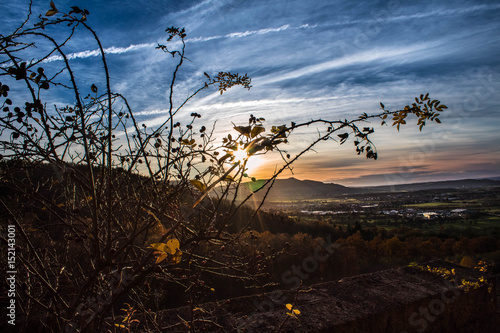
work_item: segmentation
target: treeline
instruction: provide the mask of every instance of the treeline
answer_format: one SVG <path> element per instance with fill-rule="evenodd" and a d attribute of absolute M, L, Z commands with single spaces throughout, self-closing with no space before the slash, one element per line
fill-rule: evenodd
<path fill-rule="evenodd" d="M 318 236 L 300 232 L 294 234 L 288 233 L 273 233 L 269 231 L 260 232 L 253 230 L 246 231 L 235 245 L 227 248 L 221 248 L 216 245 L 203 247 L 200 252 L 208 255 L 208 260 L 203 264 L 214 269 L 207 269 L 199 276 L 203 283 L 202 288 L 212 288 L 212 297 L 203 301 L 229 298 L 276 289 L 286 289 L 339 279 L 346 277 L 409 264 L 411 261 L 424 262 L 436 259 L 444 259 L 473 268 L 480 259 L 500 265 L 500 237 L 496 235 L 474 237 L 442 238 L 435 236 L 425 236 L 421 232 L 406 228 L 390 231 L 380 228 L 374 237 L 363 237 L 372 234 L 373 230 L 368 231 L 362 228 L 347 236 L 336 238 L 340 234 L 348 232 L 337 227 L 335 233 Z M 188 301 L 180 288 L 176 293 L 176 286 L 161 284 L 156 286 L 166 292 L 159 303 L 159 308 L 177 306 Z M 231 263 L 235 253 L 246 259 L 246 270 L 254 276 L 251 280 L 229 278 L 233 272 L 222 267 L 219 263 Z M 330 253 L 325 249 L 325 245 L 330 244 Z"/>

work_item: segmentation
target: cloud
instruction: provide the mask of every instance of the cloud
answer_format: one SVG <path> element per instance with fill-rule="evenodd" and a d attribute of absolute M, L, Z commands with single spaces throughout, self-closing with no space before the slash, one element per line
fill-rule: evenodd
<path fill-rule="evenodd" d="M 158 44 L 152 43 L 146 43 L 142 44 L 137 44 L 131 45 L 127 47 L 117 47 L 113 46 L 108 48 L 105 48 L 104 51 L 107 54 L 121 54 L 139 50 L 147 48 L 152 48 Z M 74 59 L 82 59 L 92 57 L 100 56 L 100 50 L 96 49 L 97 50 L 88 50 L 69 54 L 67 57 L 69 60 Z M 57 61 L 63 60 L 63 57 L 59 55 L 55 55 L 46 59 L 44 62 L 48 62 Z"/>
<path fill-rule="evenodd" d="M 413 14 L 399 15 L 392 14 L 388 11 L 384 9 L 380 10 L 371 10 L 369 15 L 373 18 L 371 19 L 362 18 L 364 19 L 344 20 L 344 21 L 326 24 L 323 26 L 342 26 L 356 24 L 362 24 L 366 26 L 375 23 L 385 23 L 401 21 L 408 21 L 418 19 L 425 19 L 440 16 L 453 17 L 462 14 L 466 14 L 481 11 L 491 11 L 500 9 L 500 4 L 485 4 L 483 5 L 477 5 L 465 7 L 449 8 L 442 8 L 434 10 L 418 12 Z M 393 12 L 398 12 L 402 9 L 398 6 L 391 11 Z"/>
<path fill-rule="evenodd" d="M 281 32 L 290 29 L 310 29 L 316 27 L 313 25 L 306 24 L 293 28 L 288 25 L 283 25 L 277 28 L 269 28 L 240 32 L 235 32 L 224 35 L 204 37 L 187 38 L 184 42 L 189 43 L 203 42 L 225 38 L 241 38 L 253 35 L 262 35 L 274 32 Z M 157 43 L 145 43 L 141 44 L 135 44 L 124 47 L 118 47 L 114 46 L 104 49 L 106 54 L 121 54 L 144 49 L 151 49 L 157 45 Z M 80 52 L 72 53 L 66 56 L 69 59 L 82 59 L 92 57 L 100 56 L 100 50 L 96 49 L 97 50 L 88 50 Z M 59 55 L 54 55 L 43 61 L 46 62 L 58 61 L 63 60 L 63 57 Z M 210 2 L 209 0 L 204 2 Z"/>

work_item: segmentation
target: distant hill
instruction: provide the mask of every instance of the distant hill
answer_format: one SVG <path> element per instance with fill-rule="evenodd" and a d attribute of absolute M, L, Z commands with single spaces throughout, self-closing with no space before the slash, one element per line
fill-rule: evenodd
<path fill-rule="evenodd" d="M 266 200 L 276 201 L 325 198 L 341 195 L 349 194 L 362 193 L 360 189 L 346 187 L 338 184 L 329 183 L 325 183 L 317 181 L 307 180 L 300 180 L 293 178 L 287 179 L 277 179 L 274 184 Z M 255 182 L 248 182 L 242 185 L 250 191 L 254 191 L 262 187 L 267 180 L 258 180 Z M 263 196 L 266 191 L 263 189 L 258 194 Z"/>
<path fill-rule="evenodd" d="M 500 181 L 491 179 L 462 179 L 464 180 L 441 181 L 433 182 L 415 183 L 387 186 L 376 186 L 360 188 L 362 190 L 370 192 L 380 192 L 395 191 L 399 192 L 404 191 L 414 191 L 434 189 L 467 189 L 476 188 L 495 187 L 500 186 Z"/>
<path fill-rule="evenodd" d="M 267 199 L 269 201 L 282 201 L 295 200 L 318 199 L 353 194 L 388 192 L 407 192 L 434 189 L 448 189 L 496 187 L 500 187 L 500 181 L 488 179 L 471 179 L 406 184 L 396 185 L 362 187 L 356 188 L 343 186 L 338 184 L 307 180 L 299 180 L 295 178 L 289 178 L 287 179 L 277 179 L 269 193 Z M 257 190 L 265 184 L 266 180 L 258 180 L 255 182 L 248 182 L 243 184 L 246 193 L 241 193 L 242 199 L 248 192 Z M 256 194 L 257 199 L 262 198 L 266 191 L 266 187 Z"/>

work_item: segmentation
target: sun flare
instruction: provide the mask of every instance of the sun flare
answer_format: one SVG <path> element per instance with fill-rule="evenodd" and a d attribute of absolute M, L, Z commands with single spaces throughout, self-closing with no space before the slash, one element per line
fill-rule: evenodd
<path fill-rule="evenodd" d="M 233 155 L 236 161 L 242 163 L 246 162 L 245 163 L 245 172 L 249 175 L 253 176 L 253 173 L 257 172 L 259 167 L 264 164 L 264 160 L 261 156 L 249 155 L 248 156 L 248 152 L 244 149 L 238 148 L 237 150 L 233 152 Z"/>
<path fill-rule="evenodd" d="M 234 151 L 233 155 L 236 161 L 240 162 L 244 162 L 245 159 L 249 159 L 247 158 L 249 157 L 247 151 L 244 149 L 239 148 L 235 151 Z"/>

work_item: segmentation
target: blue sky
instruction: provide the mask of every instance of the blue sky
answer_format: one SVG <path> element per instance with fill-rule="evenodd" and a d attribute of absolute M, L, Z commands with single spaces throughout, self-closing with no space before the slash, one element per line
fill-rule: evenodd
<path fill-rule="evenodd" d="M 113 89 L 127 96 L 140 121 L 153 128 L 166 118 L 166 94 L 173 62 L 170 57 L 155 49 L 156 43 L 165 43 L 165 28 L 171 26 L 186 27 L 187 55 L 190 61 L 183 67 L 175 97 L 178 102 L 204 83 L 203 72 L 212 73 L 223 71 L 246 73 L 252 78 L 252 90 L 236 88 L 220 97 L 214 90 L 205 92 L 187 106 L 180 120 L 187 119 L 191 112 L 200 112 L 206 125 L 217 121 L 218 134 L 226 133 L 232 122 L 245 124 L 250 114 L 266 118 L 266 125 L 278 125 L 317 118 L 336 119 L 353 118 L 364 112 L 379 112 L 379 101 L 389 109 L 396 109 L 412 102 L 415 96 L 429 92 L 431 97 L 439 99 L 450 108 L 441 116 L 442 126 L 429 125 L 420 134 L 416 126 L 407 126 L 398 133 L 395 128 L 375 126 L 374 141 L 379 151 L 379 161 L 368 160 L 355 154 L 352 143 L 339 146 L 333 142 L 324 142 L 296 164 L 293 176 L 289 171 L 282 176 L 333 182 L 352 186 L 500 176 L 500 101 L 498 97 L 500 88 L 500 1 L 300 1 L 286 0 L 264 1 L 241 0 L 169 1 L 53 1 L 61 11 L 74 5 L 89 9 L 88 23 L 95 28 L 108 51 Z M 102 76 L 91 35 L 81 32 L 65 50 L 74 54 L 72 61 L 83 84 L 102 83 Z M 27 0 L 0 4 L 3 17 L 0 23 L 1 34 L 6 34 L 23 21 Z M 251 173 L 257 177 L 266 177 L 280 161 L 277 155 L 255 160 Z M 316 129 L 310 128 L 291 137 L 288 149 L 292 156 L 316 136 Z M 49 8 L 49 1 L 34 0 L 33 13 L 45 13 Z M 62 94 L 56 102 L 72 103 Z"/>

